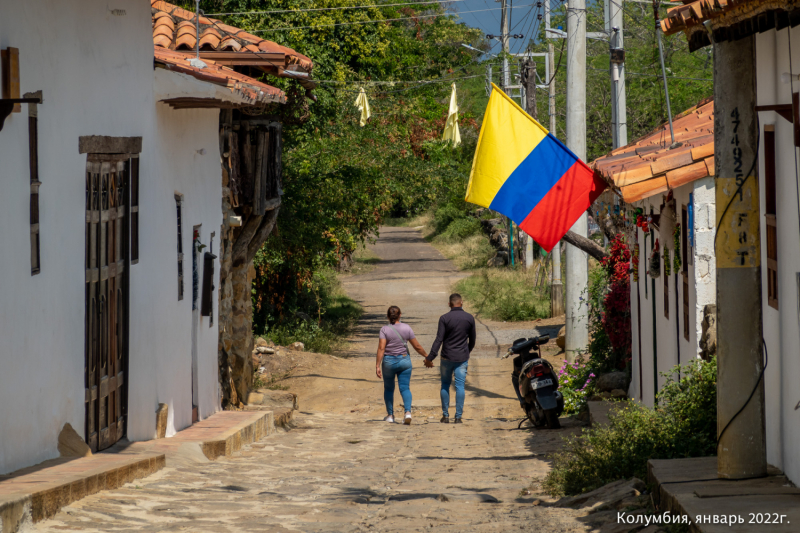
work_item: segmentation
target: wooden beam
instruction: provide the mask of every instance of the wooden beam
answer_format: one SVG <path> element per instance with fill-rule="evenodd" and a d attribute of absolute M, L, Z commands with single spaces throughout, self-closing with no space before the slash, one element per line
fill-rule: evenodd
<path fill-rule="evenodd" d="M 6 100 L 15 100 L 20 98 L 20 82 L 19 51 L 17 48 L 10 47 L 0 51 L 0 61 L 2 64 L 2 98 Z M 20 103 L 15 103 L 11 112 L 16 113 L 22 112 Z"/>
<path fill-rule="evenodd" d="M 226 51 L 204 51 L 200 50 L 200 58 L 211 60 L 220 65 L 249 65 L 258 66 L 265 65 L 278 67 L 282 68 L 285 64 L 285 54 L 280 52 Z"/>
<path fill-rule="evenodd" d="M 756 106 L 756 112 L 769 111 L 773 111 L 777 113 L 786 120 L 793 123 L 792 112 L 792 104 L 779 104 L 777 105 L 770 105 Z"/>
<path fill-rule="evenodd" d="M 119 153 L 131 153 L 129 154 L 141 153 L 142 149 L 142 137 L 119 137 L 97 136 L 81 136 L 79 139 L 79 153 L 96 153 L 100 154 Z"/>

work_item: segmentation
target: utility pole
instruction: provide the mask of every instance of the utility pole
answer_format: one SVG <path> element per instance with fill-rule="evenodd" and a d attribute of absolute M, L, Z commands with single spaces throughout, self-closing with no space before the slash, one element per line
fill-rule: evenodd
<path fill-rule="evenodd" d="M 715 43 L 714 52 L 714 94 L 715 108 L 714 131 L 714 155 L 717 166 L 715 186 L 718 235 L 716 239 L 717 356 L 718 364 L 717 392 L 718 477 L 730 479 L 745 479 L 767 475 L 765 424 L 765 396 L 763 379 L 761 261 L 758 170 L 747 168 L 751 161 L 758 161 L 758 123 L 756 113 L 756 89 L 755 38 L 751 36 L 736 41 Z"/>
<path fill-rule="evenodd" d="M 612 100 L 612 117 L 613 147 L 617 148 L 628 144 L 626 119 L 627 115 L 626 106 L 625 65 L 624 66 L 625 57 L 623 33 L 623 0 L 606 0 L 608 14 L 610 59 Z"/>
<path fill-rule="evenodd" d="M 551 251 L 552 266 L 551 279 L 551 316 L 559 316 L 564 314 L 563 287 L 561 279 L 561 246 L 559 241 Z M 554 45 L 549 42 L 548 47 L 549 76 L 548 97 L 549 105 L 550 133 L 556 136 L 555 77 Z M 549 4 L 550 0 L 544 0 Z M 548 7 L 548 18 L 549 16 L 549 5 Z"/>
<path fill-rule="evenodd" d="M 521 85 L 524 89 L 525 99 L 525 108 L 529 115 L 538 121 L 538 111 L 536 97 L 537 79 L 536 64 L 531 56 L 520 61 L 520 77 Z M 526 235 L 525 262 L 527 268 L 531 268 L 534 264 L 533 241 L 531 237 Z"/>
<path fill-rule="evenodd" d="M 566 96 L 567 101 L 566 144 L 582 161 L 586 158 L 586 0 L 570 0 L 567 10 L 567 52 L 566 65 L 567 69 Z M 567 243 L 566 256 L 566 267 L 566 345 L 565 349 L 567 360 L 573 362 L 581 351 L 585 351 L 588 345 L 588 308 L 584 297 L 588 284 L 588 259 L 586 253 Z M 586 213 L 583 213 L 570 230 L 583 237 L 588 237 L 588 222 Z"/>
<path fill-rule="evenodd" d="M 507 0 L 501 0 L 501 33 L 500 37 L 502 48 L 502 89 L 506 92 L 508 92 L 507 88 L 510 84 L 510 79 L 508 58 L 509 50 L 509 29 Z"/>

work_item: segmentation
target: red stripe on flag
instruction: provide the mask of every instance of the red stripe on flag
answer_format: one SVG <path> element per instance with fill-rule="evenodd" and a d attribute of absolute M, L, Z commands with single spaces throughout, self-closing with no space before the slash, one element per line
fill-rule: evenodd
<path fill-rule="evenodd" d="M 602 192 L 607 187 L 606 183 L 581 161 L 576 161 L 562 176 L 559 180 L 528 215 L 519 227 L 529 235 L 544 249 L 549 252 Z"/>

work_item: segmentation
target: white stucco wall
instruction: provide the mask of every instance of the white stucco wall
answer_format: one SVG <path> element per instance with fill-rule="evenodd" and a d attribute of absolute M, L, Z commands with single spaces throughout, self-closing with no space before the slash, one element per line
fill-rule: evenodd
<path fill-rule="evenodd" d="M 638 296 L 640 310 L 637 305 L 637 285 L 631 276 L 631 301 L 633 340 L 632 379 L 628 394 L 649 406 L 654 405 L 655 395 L 667 379 L 661 374 L 669 372 L 678 364 L 685 365 L 698 356 L 703 306 L 715 301 L 714 280 L 710 273 L 713 268 L 708 263 L 707 246 L 708 234 L 712 232 L 711 241 L 713 245 L 713 218 L 707 218 L 714 210 L 708 206 L 708 199 L 713 200 L 713 178 L 705 178 L 674 190 L 679 224 L 683 206 L 689 203 L 691 193 L 695 193 L 695 248 L 689 248 L 688 254 L 692 255 L 688 268 L 689 298 L 689 339 L 685 338 L 683 332 L 683 300 L 682 273 L 676 276 L 673 265 L 674 252 L 670 251 L 669 256 L 665 255 L 665 243 L 660 241 L 662 264 L 660 277 L 655 279 L 655 291 L 652 278 L 646 275 L 653 241 L 649 236 L 645 239 L 642 230 L 637 231 L 640 250 Z M 663 263 L 669 257 L 671 273 L 668 279 L 669 287 L 669 318 L 664 316 L 664 285 Z M 634 207 L 641 207 L 648 215 L 652 206 L 654 214 L 659 214 L 662 197 L 658 195 L 635 203 Z M 698 218 L 703 232 L 697 234 Z M 702 216 L 697 216 L 697 207 L 702 207 Z M 639 352 L 639 338 L 641 334 L 641 356 Z M 704 275 L 698 276 L 698 265 Z M 655 238 L 661 240 L 656 231 Z M 655 313 L 652 307 L 655 300 Z M 654 332 L 656 347 L 654 351 Z M 676 282 L 678 295 L 676 299 Z"/>
<path fill-rule="evenodd" d="M 779 311 L 767 304 L 766 257 L 766 237 L 764 221 L 762 216 L 762 305 L 764 338 L 768 349 L 769 361 L 765 376 L 767 451 L 768 462 L 782 469 L 793 482 L 800 483 L 800 410 L 794 410 L 800 403 L 800 317 L 797 274 L 800 270 L 800 222 L 798 218 L 798 182 L 796 162 L 797 151 L 794 146 L 792 124 L 773 112 L 760 112 L 759 117 L 762 142 L 764 125 L 771 124 L 775 127 L 778 255 L 778 281 Z M 789 64 L 789 30 L 771 31 L 756 35 L 757 105 L 791 104 L 792 85 L 782 83 L 781 76 L 784 72 L 800 73 L 800 28 L 794 28 L 791 35 L 793 65 Z M 759 172 L 762 215 L 765 211 L 763 150 L 760 150 Z M 794 81 L 794 92 L 800 91 L 800 82 Z"/>
<path fill-rule="evenodd" d="M 153 51 L 150 6 L 147 2 L 123 0 L 43 0 L 36 2 L 0 1 L 0 48 L 20 48 L 21 92 L 42 90 L 45 102 L 39 108 L 41 274 L 30 276 L 28 141 L 27 110 L 11 116 L 0 133 L 0 247 L 0 363 L 0 474 L 57 456 L 57 435 L 67 421 L 82 435 L 84 430 L 84 182 L 86 155 L 78 154 L 78 140 L 81 135 L 142 136 L 140 210 L 140 261 L 131 267 L 131 327 L 128 435 L 134 439 L 151 438 L 155 429 L 155 409 L 158 402 L 170 404 L 171 431 L 191 423 L 191 225 L 202 224 L 202 242 L 207 244 L 210 231 L 216 231 L 218 244 L 221 217 L 217 111 L 175 111 L 155 102 L 153 94 Z M 218 409 L 216 386 L 217 333 L 204 317 L 200 330 L 200 412 L 203 417 Z M 186 298 L 177 303 L 176 222 L 174 191 L 185 194 L 184 235 Z M 125 16 L 112 16 L 110 9 L 125 9 Z"/>
<path fill-rule="evenodd" d="M 694 290 L 689 292 L 693 301 L 690 306 L 694 313 L 694 335 L 692 339 L 695 356 L 699 356 L 701 350 L 699 344 L 702 334 L 702 323 L 705 306 L 716 303 L 716 264 L 714 248 L 714 242 L 716 223 L 716 211 L 714 177 L 708 177 L 692 182 L 694 210 L 694 247 L 693 254 L 694 264 L 690 266 L 690 282 L 693 281 Z"/>

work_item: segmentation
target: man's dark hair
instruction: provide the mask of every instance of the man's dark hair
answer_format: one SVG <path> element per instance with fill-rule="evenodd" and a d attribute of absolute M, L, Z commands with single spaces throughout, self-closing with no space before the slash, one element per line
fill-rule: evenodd
<path fill-rule="evenodd" d="M 462 299 L 461 295 L 457 293 L 454 293 L 450 295 L 449 300 L 450 305 L 456 305 L 460 303 L 462 303 Z"/>

